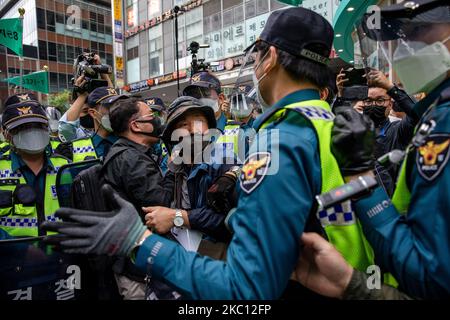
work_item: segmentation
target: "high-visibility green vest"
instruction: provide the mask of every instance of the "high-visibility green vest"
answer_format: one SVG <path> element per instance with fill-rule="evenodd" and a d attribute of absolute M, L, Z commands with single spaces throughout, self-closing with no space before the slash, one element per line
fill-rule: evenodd
<path fill-rule="evenodd" d="M 12 194 L 19 184 L 27 184 L 23 175 L 19 170 L 15 172 L 12 171 L 12 162 L 8 156 L 0 157 L 0 192 L 4 193 L 4 197 L 2 196 L 4 203 L 0 209 L 0 228 L 7 232 L 12 236 L 38 236 L 38 214 L 36 205 L 30 206 L 26 206 L 16 202 Z M 44 207 L 45 221 L 56 221 L 54 214 L 59 207 L 56 191 L 56 176 L 60 167 L 68 163 L 67 160 L 61 157 L 53 156 L 49 159 L 54 166 L 54 170 L 49 168 L 45 180 Z M 7 201 L 10 204 L 6 205 Z"/>
<path fill-rule="evenodd" d="M 98 158 L 94 145 L 91 138 L 90 137 L 86 137 L 86 138 L 77 139 L 72 142 L 73 148 L 73 162 L 80 162 L 85 161 L 86 157 L 91 157 L 89 158 L 94 159 Z"/>
<path fill-rule="evenodd" d="M 317 212 L 317 216 L 321 223 L 327 235 L 329 240 L 343 256 L 348 263 L 357 269 L 366 272 L 367 267 L 374 264 L 374 254 L 362 231 L 361 225 L 355 215 L 351 201 L 347 201 L 327 210 Z M 331 151 L 331 133 L 333 126 L 334 116 L 328 103 L 320 100 L 311 100 L 289 105 L 275 112 L 260 128 L 264 128 L 273 122 L 283 118 L 288 110 L 294 110 L 300 114 L 312 124 L 318 138 L 321 167 L 321 193 L 325 193 L 345 183 L 336 160 Z"/>
<path fill-rule="evenodd" d="M 11 146 L 10 146 L 9 142 L 5 141 L 1 141 L 3 142 L 0 142 L 0 156 L 1 156 L 6 153 L 9 152 Z"/>
<path fill-rule="evenodd" d="M 50 144 L 52 148 L 52 149 L 54 152 L 59 145 L 60 145 L 61 141 L 57 140 L 50 140 Z"/>
<path fill-rule="evenodd" d="M 225 155 L 232 151 L 237 158 L 239 155 L 239 141 L 240 125 L 238 124 L 234 124 L 232 121 L 232 124 L 227 124 L 224 129 L 224 133 L 220 136 L 216 143 L 219 145 L 221 145 Z"/>

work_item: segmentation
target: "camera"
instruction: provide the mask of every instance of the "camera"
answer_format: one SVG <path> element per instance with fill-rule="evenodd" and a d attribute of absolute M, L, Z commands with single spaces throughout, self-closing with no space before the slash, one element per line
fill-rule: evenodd
<path fill-rule="evenodd" d="M 104 64 L 99 65 L 95 63 L 95 53 L 91 52 L 87 53 L 85 52 L 78 56 L 74 63 L 74 76 L 72 79 L 72 85 L 80 76 L 84 75 L 86 82 L 82 87 L 74 87 L 74 91 L 73 95 L 75 99 L 76 93 L 91 92 L 95 89 L 99 87 L 108 86 L 107 80 L 99 79 L 100 74 L 111 74 L 112 70 L 111 66 Z"/>
<path fill-rule="evenodd" d="M 192 56 L 191 68 L 192 68 L 191 72 L 191 76 L 199 72 L 206 71 L 208 71 L 211 65 L 209 63 L 205 63 L 205 59 L 197 59 L 198 50 L 201 48 L 209 48 L 209 45 L 207 44 L 200 45 L 199 43 L 194 41 L 190 43 L 190 45 L 186 51 L 191 52 Z"/>

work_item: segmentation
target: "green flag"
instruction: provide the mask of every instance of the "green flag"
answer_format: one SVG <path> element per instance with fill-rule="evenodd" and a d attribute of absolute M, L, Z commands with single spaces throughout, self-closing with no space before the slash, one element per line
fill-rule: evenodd
<path fill-rule="evenodd" d="M 20 56 L 23 56 L 23 51 L 22 38 L 23 34 L 22 19 L 18 18 L 13 18 L 11 19 L 0 19 L 0 44 L 8 48 Z"/>
<path fill-rule="evenodd" d="M 22 87 L 28 89 L 35 91 L 40 92 L 47 94 L 49 93 L 48 71 L 40 71 L 23 76 Z M 14 84 L 20 86 L 20 76 L 17 77 L 9 78 L 3 80 L 4 82 L 8 82 L 10 84 Z"/>
<path fill-rule="evenodd" d="M 303 0 L 277 0 L 280 2 L 290 5 L 295 6 L 300 6 L 298 5 L 302 4 Z"/>

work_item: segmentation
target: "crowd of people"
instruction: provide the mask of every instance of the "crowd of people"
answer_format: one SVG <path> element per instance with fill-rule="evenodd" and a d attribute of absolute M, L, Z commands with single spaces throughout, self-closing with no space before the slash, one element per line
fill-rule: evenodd
<path fill-rule="evenodd" d="M 238 86 L 226 97 L 219 79 L 208 70 L 194 74 L 180 96 L 167 106 L 160 97 L 145 98 L 117 93 L 107 74 L 101 76 L 110 84 L 87 93 L 80 90 L 63 116 L 56 108 L 44 108 L 32 93 L 16 94 L 5 100 L 2 117 L 3 142 L 0 146 L 0 240 L 0 255 L 11 254 L 8 240 L 34 238 L 75 259 L 85 259 L 84 272 L 96 279 L 88 285 L 95 298 L 132 300 L 227 299 L 438 299 L 450 297 L 449 203 L 450 149 L 450 6 L 443 0 L 423 0 L 413 9 L 402 3 L 381 9 L 381 28 L 369 28 L 365 14 L 359 27 L 369 41 L 391 47 L 391 63 L 401 83 L 391 82 L 393 77 L 373 68 L 364 72 L 365 97 L 351 97 L 344 68 L 333 77 L 328 65 L 334 37 L 333 27 L 323 17 L 307 9 L 290 7 L 271 14 L 259 39 L 246 50 L 242 68 L 253 67 L 253 93 Z M 325 208 L 315 198 L 350 183 L 360 181 L 362 176 L 375 179 L 377 186 Z M 75 80 L 75 88 L 82 88 L 88 79 L 83 76 Z M 69 192 L 60 186 L 69 181 Z M 422 93 L 420 101 L 412 95 Z M 74 175 L 67 181 L 66 171 Z"/>

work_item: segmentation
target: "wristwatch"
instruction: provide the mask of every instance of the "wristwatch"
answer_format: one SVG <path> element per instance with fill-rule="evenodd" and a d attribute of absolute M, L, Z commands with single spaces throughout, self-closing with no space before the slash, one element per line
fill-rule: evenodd
<path fill-rule="evenodd" d="M 178 209 L 176 209 L 175 212 L 175 217 L 173 223 L 175 227 L 179 228 L 183 226 L 184 225 L 184 221 L 182 213 L 182 210 Z"/>
<path fill-rule="evenodd" d="M 234 175 L 235 175 L 235 176 L 237 180 L 240 176 L 241 172 L 241 167 L 239 166 L 234 166 L 226 173 L 230 173 Z"/>

